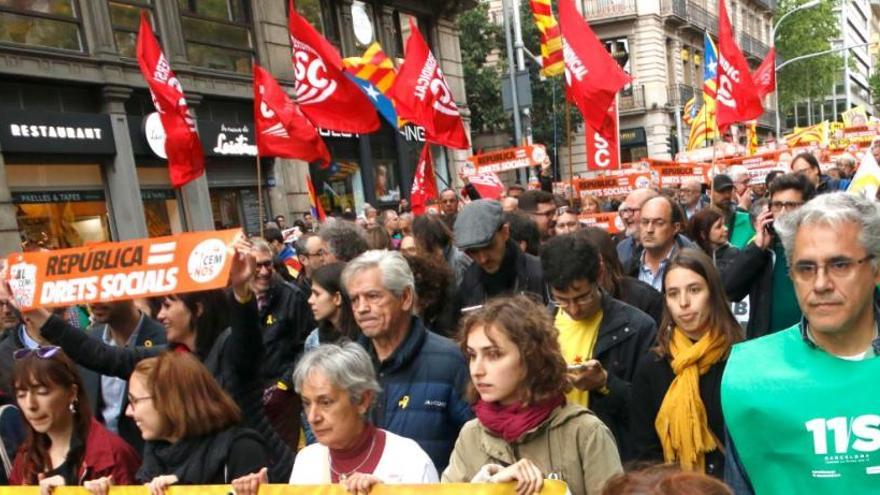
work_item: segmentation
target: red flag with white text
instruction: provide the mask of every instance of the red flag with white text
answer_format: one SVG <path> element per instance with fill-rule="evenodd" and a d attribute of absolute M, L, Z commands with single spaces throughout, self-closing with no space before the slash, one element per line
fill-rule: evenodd
<path fill-rule="evenodd" d="M 752 74 L 753 82 L 760 98 L 761 98 L 774 91 L 776 86 L 775 61 L 775 47 L 771 47 L 764 60 L 761 64 Z"/>
<path fill-rule="evenodd" d="M 416 25 L 410 20 L 410 36 L 407 42 L 404 60 L 390 93 L 396 104 L 399 117 L 424 127 L 426 131 L 426 141 L 457 149 L 470 149 L 470 143 L 458 107 L 437 60 L 432 53 Z"/>
<path fill-rule="evenodd" d="M 424 214 L 429 200 L 438 198 L 438 194 L 433 165 L 433 160 L 430 148 L 430 144 L 426 142 L 417 165 L 412 187 L 410 201 L 412 212 L 416 215 L 420 215 Z"/>
<path fill-rule="evenodd" d="M 617 107 L 616 103 L 612 103 L 612 105 L 608 112 L 609 117 L 605 125 L 606 133 L 592 128 L 589 124 L 585 124 L 585 132 L 587 155 L 587 166 L 588 170 L 612 170 L 619 169 L 620 165 L 618 141 L 619 140 L 618 129 Z"/>
<path fill-rule="evenodd" d="M 723 132 L 733 123 L 757 119 L 763 112 L 763 107 L 748 64 L 736 43 L 733 31 L 728 18 L 725 0 L 719 0 L 718 31 L 718 45 L 717 100 L 716 121 L 719 129 Z"/>
<path fill-rule="evenodd" d="M 345 75 L 343 61 L 337 50 L 296 11 L 293 0 L 290 0 L 289 31 L 292 48 L 292 57 L 294 69 L 296 101 L 304 113 L 314 125 L 328 130 L 353 133 L 370 133 L 379 129 L 380 123 L 375 107 L 355 82 Z"/>
<path fill-rule="evenodd" d="M 254 63 L 254 113 L 258 153 L 262 156 L 269 156 L 300 159 L 311 162 L 320 160 L 324 165 L 330 162 L 330 153 L 314 125 L 305 117 L 296 103 L 292 101 L 270 73 L 258 65 Z"/>
<path fill-rule="evenodd" d="M 469 181 L 479 193 L 481 198 L 486 199 L 500 199 L 505 187 L 502 181 L 500 180 L 495 172 L 487 172 L 483 173 L 478 173 L 468 177 Z"/>
<path fill-rule="evenodd" d="M 147 19 L 146 14 L 142 13 L 137 41 L 137 59 L 142 73 L 149 87 L 155 107 L 160 117 L 166 136 L 165 145 L 171 185 L 175 188 L 179 188 L 204 174 L 204 158 L 202 146 L 197 131 L 195 122 L 191 115 L 180 83 L 163 53 Z"/>
<path fill-rule="evenodd" d="M 596 36 L 575 6 L 572 0 L 561 0 L 559 4 L 559 21 L 562 29 L 563 41 L 563 51 L 565 66 L 566 97 L 576 105 L 587 123 L 594 129 L 600 130 L 605 137 L 610 137 L 608 111 L 615 99 L 617 92 L 632 80 L 608 52 L 603 44 Z"/>

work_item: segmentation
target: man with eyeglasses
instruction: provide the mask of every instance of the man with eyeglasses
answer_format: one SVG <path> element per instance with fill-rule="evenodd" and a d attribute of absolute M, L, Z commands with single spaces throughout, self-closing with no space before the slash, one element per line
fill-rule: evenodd
<path fill-rule="evenodd" d="M 637 189 L 630 193 L 621 204 L 618 210 L 619 217 L 625 228 L 624 232 L 625 236 L 617 245 L 618 256 L 621 263 L 624 267 L 630 266 L 634 255 L 641 247 L 638 234 L 641 207 L 646 201 L 659 195 L 658 191 L 651 189 Z"/>
<path fill-rule="evenodd" d="M 681 207 L 683 208 L 686 218 L 689 219 L 700 210 L 708 206 L 709 202 L 707 198 L 703 195 L 703 183 L 697 180 L 688 180 L 682 184 L 679 192 Z"/>
<path fill-rule="evenodd" d="M 630 435 L 629 421 L 630 386 L 638 363 L 648 351 L 656 335 L 656 326 L 652 318 L 643 312 L 612 297 L 601 289 L 599 283 L 605 269 L 597 247 L 592 244 L 584 234 L 577 232 L 552 238 L 545 245 L 541 255 L 541 263 L 549 288 L 552 304 L 556 307 L 555 322 L 562 353 L 569 367 L 569 376 L 574 388 L 567 395 L 568 401 L 592 409 L 615 435 L 623 462 L 632 458 L 635 454 Z"/>
<path fill-rule="evenodd" d="M 770 201 L 767 209 L 759 214 L 755 222 L 756 235 L 726 266 L 721 274 L 728 297 L 737 303 L 749 295 L 749 321 L 746 333 L 747 339 L 755 338 L 790 327 L 801 318 L 801 311 L 797 304 L 794 289 L 785 259 L 785 252 L 774 231 L 774 222 L 795 211 L 814 196 L 815 190 L 811 182 L 801 174 L 785 174 L 777 177 L 770 184 Z"/>
<path fill-rule="evenodd" d="M 798 304 L 804 317 L 783 331 L 733 347 L 722 382 L 722 407 L 729 434 L 726 479 L 739 494 L 762 493 L 876 493 L 878 486 L 878 453 L 880 449 L 880 396 L 876 380 L 880 373 L 880 339 L 875 291 L 880 279 L 877 258 L 880 253 L 880 205 L 875 201 L 844 193 L 831 193 L 817 197 L 802 207 L 775 220 L 776 230 L 785 248 Z"/>
<path fill-rule="evenodd" d="M 551 193 L 541 190 L 529 190 L 518 197 L 518 209 L 527 214 L 534 220 L 537 225 L 542 241 L 552 237 L 556 214 L 556 206 L 555 199 Z"/>
<path fill-rule="evenodd" d="M 456 314 L 481 305 L 489 298 L 504 295 L 520 293 L 534 294 L 546 303 L 547 301 L 540 261 L 536 256 L 523 252 L 511 238 L 510 225 L 504 219 L 500 203 L 493 200 L 477 200 L 469 203 L 462 208 L 455 223 L 454 236 L 456 245 L 472 259 L 473 263 L 465 270 L 456 294 L 454 305 Z"/>
<path fill-rule="evenodd" d="M 15 397 L 12 381 L 12 368 L 14 363 L 13 354 L 18 350 L 24 348 L 36 349 L 41 345 L 49 344 L 42 338 L 39 329 L 24 322 L 19 311 L 3 298 L 0 302 L 0 310 L 3 314 L 3 320 L 6 327 L 4 338 L 0 339 L 0 394 L 10 397 Z M 5 289 L 0 289 L 0 290 L 5 296 Z M 16 320 L 17 324 L 12 325 Z"/>
<path fill-rule="evenodd" d="M 451 230 L 454 226 L 455 220 L 457 216 L 459 208 L 459 197 L 455 190 L 448 188 L 440 192 L 440 207 L 441 217 Z"/>
<path fill-rule="evenodd" d="M 259 324 L 265 350 L 260 372 L 262 380 L 266 386 L 275 384 L 296 361 L 303 351 L 305 338 L 316 326 L 313 314 L 307 301 L 309 296 L 296 286 L 283 280 L 275 271 L 273 261 L 273 251 L 270 245 L 262 239 L 252 239 L 254 256 L 256 261 L 256 270 L 250 286 L 256 297 L 259 314 Z"/>
<path fill-rule="evenodd" d="M 428 330 L 413 310 L 416 296 L 413 274 L 407 262 L 399 252 L 371 249 L 349 262 L 342 274 L 342 282 L 349 296 L 354 317 L 363 334 L 357 340 L 371 356 L 381 388 L 369 413 L 370 419 L 375 426 L 414 440 L 431 458 L 440 473 L 446 466 L 461 427 L 474 416 L 463 396 L 464 388 L 469 378 L 468 367 L 460 350 L 452 341 Z"/>
<path fill-rule="evenodd" d="M 628 274 L 650 285 L 658 292 L 662 292 L 662 281 L 668 261 L 678 249 L 689 247 L 695 247 L 694 243 L 680 234 L 684 224 L 684 215 L 680 207 L 670 197 L 660 195 L 649 200 L 641 207 L 639 225 L 639 237 L 642 245 L 631 261 Z"/>

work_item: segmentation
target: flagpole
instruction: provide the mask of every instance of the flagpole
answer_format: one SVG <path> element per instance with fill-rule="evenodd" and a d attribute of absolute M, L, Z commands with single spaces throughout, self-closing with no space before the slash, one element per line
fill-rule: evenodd
<path fill-rule="evenodd" d="M 568 151 L 569 182 L 571 193 L 570 202 L 570 206 L 574 208 L 575 191 L 574 186 L 573 163 L 573 153 L 571 141 L 571 128 L 570 105 L 568 98 L 566 98 L 565 105 L 566 135 L 566 143 Z"/>
<path fill-rule="evenodd" d="M 262 175 L 261 171 L 260 160 L 259 147 L 257 147 L 256 162 L 257 181 L 258 197 L 258 205 L 259 213 L 258 211 L 259 228 L 260 236 L 263 237 L 264 235 L 264 221 L 263 217 L 264 213 L 263 208 L 262 183 Z"/>
<path fill-rule="evenodd" d="M 620 128 L 620 114 L 619 112 L 620 108 L 619 101 L 620 97 L 620 93 L 618 91 L 615 96 L 615 117 L 616 121 L 617 143 L 617 150 L 618 170 L 622 169 L 621 149 Z M 632 89 L 635 91 L 635 88 Z"/>

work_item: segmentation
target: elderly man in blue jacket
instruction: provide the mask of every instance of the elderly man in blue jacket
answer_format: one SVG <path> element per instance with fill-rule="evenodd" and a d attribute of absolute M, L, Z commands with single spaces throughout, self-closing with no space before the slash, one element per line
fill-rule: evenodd
<path fill-rule="evenodd" d="M 446 467 L 460 428 L 474 416 L 462 393 L 469 377 L 467 364 L 459 348 L 450 340 L 428 330 L 419 318 L 413 314 L 415 301 L 414 278 L 407 262 L 399 252 L 373 250 L 366 252 L 350 262 L 342 274 L 343 283 L 350 297 L 355 319 L 363 333 L 359 341 L 369 352 L 374 362 L 382 389 L 371 411 L 371 419 L 376 426 L 416 441 L 431 458 L 439 473 Z"/>

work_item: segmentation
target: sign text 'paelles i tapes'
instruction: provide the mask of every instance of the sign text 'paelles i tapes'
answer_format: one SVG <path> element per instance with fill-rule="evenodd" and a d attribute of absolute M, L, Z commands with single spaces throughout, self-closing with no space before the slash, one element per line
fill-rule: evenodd
<path fill-rule="evenodd" d="M 232 261 L 232 241 L 241 230 L 232 230 L 189 233 L 166 237 L 96 244 L 70 249 L 12 254 L 7 258 L 9 286 L 18 305 L 23 309 L 103 302 L 214 289 L 226 286 Z"/>

